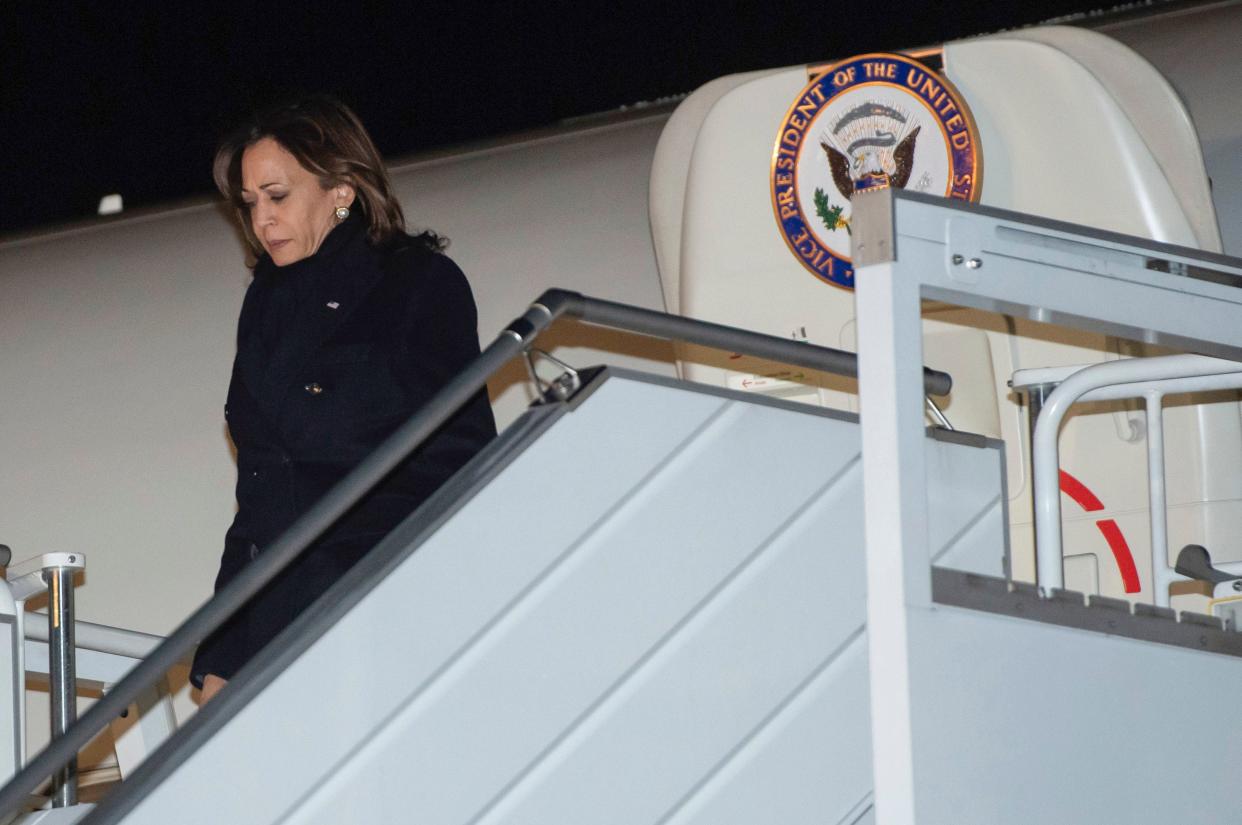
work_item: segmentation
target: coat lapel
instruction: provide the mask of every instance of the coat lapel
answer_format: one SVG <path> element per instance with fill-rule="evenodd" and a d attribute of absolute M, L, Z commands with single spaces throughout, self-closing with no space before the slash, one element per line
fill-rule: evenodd
<path fill-rule="evenodd" d="M 360 307 L 384 275 L 378 254 L 360 237 L 331 264 L 335 267 L 331 277 L 320 279 L 303 304 L 297 308 L 293 328 L 296 336 L 279 363 L 271 364 L 267 379 L 276 395 L 274 405 L 277 415 L 291 391 L 303 389 L 300 382 L 308 363 Z"/>
<path fill-rule="evenodd" d="M 282 408 L 291 391 L 303 389 L 299 379 L 308 363 L 365 301 L 368 295 L 382 279 L 385 273 L 380 254 L 367 243 L 360 225 L 336 248 L 324 251 L 328 255 L 307 264 L 326 267 L 328 277 L 314 277 L 314 287 L 299 302 L 286 329 L 279 331 L 280 339 L 274 345 L 265 343 L 271 332 L 266 326 L 278 321 L 265 315 L 270 306 L 275 279 L 280 276 L 301 277 L 311 274 L 304 271 L 276 272 L 269 259 L 261 262 L 246 296 L 238 324 L 238 358 L 241 376 L 271 432 L 278 432 Z"/>

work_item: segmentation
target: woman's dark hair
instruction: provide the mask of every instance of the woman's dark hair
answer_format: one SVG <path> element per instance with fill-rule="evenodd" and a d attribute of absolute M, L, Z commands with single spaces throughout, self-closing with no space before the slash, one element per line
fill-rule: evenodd
<path fill-rule="evenodd" d="M 255 115 L 221 142 L 214 159 L 213 175 L 216 186 L 235 209 L 251 253 L 256 259 L 264 252 L 251 226 L 248 206 L 241 198 L 241 160 L 246 148 L 266 138 L 272 138 L 295 157 L 301 166 L 316 176 L 324 190 L 344 182 L 354 187 L 356 194 L 354 208 L 360 209 L 368 225 L 368 239 L 375 246 L 403 245 L 412 242 L 439 251 L 447 242 L 430 230 L 412 238 L 406 232 L 403 211 L 392 190 L 391 182 L 376 147 L 359 119 L 345 104 L 329 96 L 312 96 L 272 107 Z"/>

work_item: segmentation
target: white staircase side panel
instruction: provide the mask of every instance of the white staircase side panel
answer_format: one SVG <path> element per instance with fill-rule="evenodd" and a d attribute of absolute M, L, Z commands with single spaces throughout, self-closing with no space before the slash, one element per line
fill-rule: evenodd
<path fill-rule="evenodd" d="M 864 822 L 870 790 L 858 427 L 854 418 L 725 392 L 702 392 L 671 381 L 615 374 L 539 436 L 241 710 L 133 808 L 123 822 L 264 822 L 417 821 L 421 823 L 614 822 L 744 822 L 766 808 L 788 810 L 790 820 Z M 947 554 L 971 559 L 974 545 L 1003 549 L 1001 456 L 995 442 L 960 443 L 928 438 L 931 468 L 946 469 L 932 532 Z M 1000 573 L 999 551 L 977 572 Z"/>
<path fill-rule="evenodd" d="M 823 667 L 858 630 L 862 614 L 841 607 L 858 605 L 857 580 L 838 559 L 858 552 L 860 536 L 833 527 L 850 522 L 848 487 L 859 465 L 852 460 L 841 477 L 830 480 L 807 500 L 785 502 L 786 519 L 767 535 L 748 535 L 722 523 L 722 534 L 704 536 L 706 556 L 681 570 L 662 569 L 653 556 L 696 555 L 692 537 L 700 524 L 640 551 L 652 537 L 638 530 L 633 554 L 622 551 L 628 570 L 609 570 L 608 579 L 621 575 L 644 592 L 637 600 L 608 598 L 609 582 L 567 583 L 594 607 L 551 594 L 523 627 L 507 629 L 504 654 L 498 650 L 464 679 L 491 683 L 486 693 L 459 694 L 430 705 L 379 758 L 355 761 L 334 783 L 342 790 L 325 810 L 306 807 L 289 822 L 338 822 L 358 805 L 347 787 L 378 777 L 382 784 L 399 781 L 414 792 L 423 822 L 659 822 L 729 754 L 747 749 L 750 740 L 816 670 Z M 442 760 L 444 743 L 466 740 L 482 747 L 499 730 L 505 733 L 490 747 L 489 762 L 438 766 L 424 779 L 406 776 L 404 766 Z M 579 673 L 574 684 L 505 685 L 513 675 L 534 668 L 553 674 Z M 747 508 L 756 491 L 745 483 L 735 485 L 742 498 L 720 504 Z M 837 811 L 853 803 L 857 788 L 836 788 Z M 510 715 L 547 718 L 538 729 L 508 721 Z M 377 802 L 374 814 L 383 818 L 396 813 L 392 801 Z M 459 806 L 444 789 L 446 783 L 463 791 Z M 828 534 L 841 540 L 826 548 L 821 537 Z M 643 522 L 656 515 L 650 511 L 634 514 Z M 623 637 L 610 628 L 628 624 Z M 578 639 L 565 639 L 569 625 Z M 508 750 L 513 761 L 496 758 Z M 482 801 L 476 788 L 488 788 Z"/>
<path fill-rule="evenodd" d="M 749 746 L 732 754 L 697 788 L 683 800 L 666 821 L 669 825 L 713 825 L 717 823 L 804 822 L 808 811 L 816 811 L 819 822 L 854 824 L 871 796 L 870 715 L 857 710 L 869 706 L 866 644 L 863 638 L 853 638 L 847 648 L 812 674 L 805 685 L 753 739 Z"/>
<path fill-rule="evenodd" d="M 1236 778 L 1242 762 L 1242 741 L 1203 722 L 1230 717 L 1236 704 L 1240 659 L 937 604 L 932 610 L 911 610 L 911 635 L 916 809 L 919 822 L 982 825 L 1060 822 L 1209 825 L 1237 821 Z"/>

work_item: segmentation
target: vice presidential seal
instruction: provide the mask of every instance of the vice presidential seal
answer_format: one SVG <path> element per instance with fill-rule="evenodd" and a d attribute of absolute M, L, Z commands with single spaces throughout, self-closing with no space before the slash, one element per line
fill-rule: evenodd
<path fill-rule="evenodd" d="M 850 257 L 850 202 L 855 193 L 875 188 L 895 187 L 971 201 L 977 200 L 981 189 L 982 159 L 975 124 L 962 97 L 944 77 L 911 58 L 895 54 L 865 54 L 834 65 L 807 84 L 784 118 L 774 147 L 771 170 L 771 188 L 775 215 L 786 243 L 811 274 L 838 286 L 852 289 L 854 272 Z"/>

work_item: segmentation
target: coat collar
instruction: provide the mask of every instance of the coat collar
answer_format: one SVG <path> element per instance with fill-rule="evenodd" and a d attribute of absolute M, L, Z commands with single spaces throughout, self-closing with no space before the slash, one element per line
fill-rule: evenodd
<path fill-rule="evenodd" d="M 244 381 L 263 412 L 276 423 L 283 402 L 307 363 L 350 317 L 383 277 L 382 253 L 369 244 L 364 223 L 356 213 L 333 230 L 314 255 L 284 267 L 275 267 L 267 255 L 260 259 L 239 323 L 238 356 Z M 299 291 L 291 322 L 281 333 L 280 345 L 272 349 L 264 345 L 263 318 L 277 280 L 286 278 L 303 278 L 306 288 Z"/>

